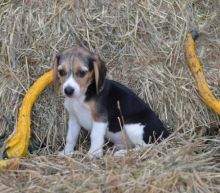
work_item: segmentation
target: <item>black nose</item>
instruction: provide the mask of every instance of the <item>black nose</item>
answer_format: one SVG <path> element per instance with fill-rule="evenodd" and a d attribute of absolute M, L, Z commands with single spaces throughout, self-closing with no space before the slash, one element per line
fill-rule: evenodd
<path fill-rule="evenodd" d="M 64 89 L 64 93 L 68 96 L 70 96 L 74 93 L 74 89 L 71 87 L 69 86 Z"/>

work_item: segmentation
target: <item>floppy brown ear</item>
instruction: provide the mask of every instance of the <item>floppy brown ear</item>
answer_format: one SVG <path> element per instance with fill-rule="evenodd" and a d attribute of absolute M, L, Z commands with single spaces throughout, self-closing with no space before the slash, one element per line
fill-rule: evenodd
<path fill-rule="evenodd" d="M 102 61 L 98 55 L 94 54 L 93 53 L 91 58 L 94 72 L 95 77 L 96 89 L 97 94 L 98 94 L 102 91 L 104 84 L 106 76 L 106 71 L 107 71 L 104 61 Z"/>
<path fill-rule="evenodd" d="M 59 59 L 59 55 L 56 55 L 53 62 L 52 66 L 53 74 L 53 87 L 55 92 L 59 92 L 60 87 L 60 83 L 58 75 L 58 67 Z"/>

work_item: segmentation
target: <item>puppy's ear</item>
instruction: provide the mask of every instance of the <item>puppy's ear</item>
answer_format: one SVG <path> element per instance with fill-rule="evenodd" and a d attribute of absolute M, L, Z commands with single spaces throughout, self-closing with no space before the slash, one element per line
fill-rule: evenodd
<path fill-rule="evenodd" d="M 97 94 L 98 94 L 102 91 L 104 84 L 106 76 L 106 73 L 107 69 L 105 65 L 105 62 L 101 60 L 99 56 L 96 54 L 91 54 L 90 61 L 92 64 L 92 65 L 94 72 L 95 77 L 96 89 Z"/>
<path fill-rule="evenodd" d="M 54 59 L 52 67 L 53 73 L 53 87 L 55 92 L 59 92 L 60 87 L 60 83 L 58 75 L 58 70 L 59 58 L 60 58 L 59 54 L 57 54 Z"/>

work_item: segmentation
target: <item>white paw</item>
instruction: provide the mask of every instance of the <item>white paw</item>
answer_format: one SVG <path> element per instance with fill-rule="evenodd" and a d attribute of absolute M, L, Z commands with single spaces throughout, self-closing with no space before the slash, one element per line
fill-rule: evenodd
<path fill-rule="evenodd" d="M 127 149 L 123 149 L 116 151 L 114 154 L 114 156 L 119 157 L 123 157 L 127 155 L 128 151 Z"/>
<path fill-rule="evenodd" d="M 70 156 L 74 153 L 73 149 L 72 151 L 66 151 L 65 149 L 63 150 L 58 152 L 58 155 L 61 156 Z"/>
<path fill-rule="evenodd" d="M 90 159 L 95 158 L 99 158 L 103 157 L 103 150 L 101 149 L 96 150 L 92 150 L 90 149 L 88 153 L 88 156 Z"/>

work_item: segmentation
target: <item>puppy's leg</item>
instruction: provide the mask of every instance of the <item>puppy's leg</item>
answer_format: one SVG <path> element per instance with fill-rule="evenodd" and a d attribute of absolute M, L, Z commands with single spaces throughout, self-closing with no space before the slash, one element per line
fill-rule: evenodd
<path fill-rule="evenodd" d="M 143 134 L 144 136 L 144 127 L 146 126 L 139 123 L 134 123 L 136 124 L 125 124 L 124 127 L 126 131 L 127 135 L 129 139 L 133 144 L 133 145 L 138 146 L 136 145 L 140 146 L 144 146 L 147 144 L 144 141 Z"/>
<path fill-rule="evenodd" d="M 93 122 L 93 125 L 90 137 L 91 139 L 91 145 L 90 149 L 88 153 L 90 157 L 102 157 L 103 155 L 103 151 L 104 139 L 106 132 L 107 127 L 107 123 L 99 122 Z"/>
<path fill-rule="evenodd" d="M 75 117 L 76 116 L 70 115 L 68 123 L 68 130 L 66 138 L 66 142 L 64 150 L 59 153 L 61 155 L 65 155 L 72 154 L 74 152 L 74 148 L 76 144 L 80 131 L 80 126 L 77 121 Z"/>

